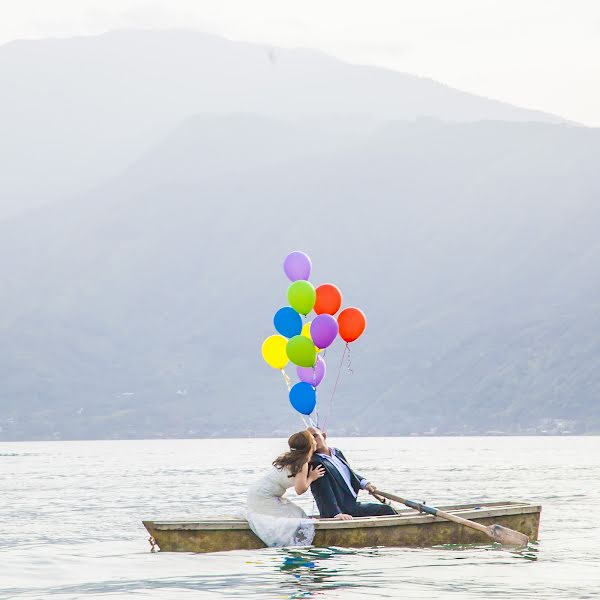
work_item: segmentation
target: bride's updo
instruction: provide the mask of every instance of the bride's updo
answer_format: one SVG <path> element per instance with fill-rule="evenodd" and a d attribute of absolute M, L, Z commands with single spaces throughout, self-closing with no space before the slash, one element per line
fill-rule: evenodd
<path fill-rule="evenodd" d="M 316 447 L 316 443 L 311 433 L 307 429 L 293 434 L 288 438 L 289 451 L 279 456 L 273 463 L 276 468 L 281 469 L 288 468 L 290 472 L 290 477 L 295 476 L 301 469 L 304 464 L 309 461 Z"/>

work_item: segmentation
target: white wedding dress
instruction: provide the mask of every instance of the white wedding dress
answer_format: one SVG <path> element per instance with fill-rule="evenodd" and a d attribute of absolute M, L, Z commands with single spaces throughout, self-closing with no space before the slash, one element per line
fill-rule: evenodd
<path fill-rule="evenodd" d="M 286 490 L 295 485 L 295 477 L 290 477 L 287 469 L 279 469 L 273 466 L 265 475 L 250 487 L 247 497 L 247 520 L 253 532 L 269 547 L 306 546 L 311 545 L 314 537 L 314 523 L 299 506 L 284 497 Z"/>

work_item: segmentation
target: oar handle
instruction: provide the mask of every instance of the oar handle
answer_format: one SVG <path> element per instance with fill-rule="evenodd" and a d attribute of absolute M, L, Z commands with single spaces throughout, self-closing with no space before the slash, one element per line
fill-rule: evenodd
<path fill-rule="evenodd" d="M 403 504 L 420 512 L 423 512 L 435 516 L 481 531 L 491 537 L 493 536 L 488 527 L 481 524 L 435 508 L 427 505 L 402 498 L 396 495 L 392 494 L 376 489 L 374 493 L 383 497 Z"/>

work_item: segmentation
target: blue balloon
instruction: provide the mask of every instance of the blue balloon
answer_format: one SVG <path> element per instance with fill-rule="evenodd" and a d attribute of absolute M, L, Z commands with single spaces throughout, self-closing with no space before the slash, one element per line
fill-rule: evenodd
<path fill-rule="evenodd" d="M 292 387 L 289 393 L 289 398 L 293 408 L 302 414 L 306 415 L 310 415 L 316 407 L 316 391 L 314 387 L 308 383 L 304 382 L 299 382 Z"/>
<path fill-rule="evenodd" d="M 290 307 L 284 307 L 277 311 L 274 317 L 274 325 L 276 330 L 284 337 L 291 338 L 301 334 L 302 328 L 302 319 L 299 313 Z"/>

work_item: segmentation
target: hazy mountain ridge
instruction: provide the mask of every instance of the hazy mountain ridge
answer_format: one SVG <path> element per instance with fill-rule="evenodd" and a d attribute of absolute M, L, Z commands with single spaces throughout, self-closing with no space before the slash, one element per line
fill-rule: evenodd
<path fill-rule="evenodd" d="M 313 155 L 312 146 L 286 148 L 284 139 L 322 140 L 323 134 L 313 121 L 288 124 L 249 116 L 188 121 L 134 167 L 95 193 L 0 225 L 0 263 L 8 281 L 0 306 L 2 345 L 1 437 L 119 437 L 267 434 L 291 430 L 300 423 L 288 404 L 281 376 L 262 363 L 259 350 L 262 339 L 271 333 L 272 312 L 285 303 L 286 282 L 279 264 L 289 249 L 303 248 L 314 258 L 314 282 L 335 281 L 343 291 L 346 303 L 363 307 L 369 319 L 368 331 L 352 348 L 353 375 L 343 371 L 330 422 L 333 430 L 365 434 L 583 431 L 599 431 L 600 360 L 593 331 L 598 331 L 598 212 L 600 131 L 563 125 L 491 122 L 450 124 L 429 120 L 388 124 L 373 132 L 332 134 L 324 154 Z M 328 356 L 329 374 L 320 395 L 321 412 L 326 411 L 341 352 L 339 345 Z M 225 165 L 208 154 L 217 141 L 237 134 L 243 150 L 224 154 Z M 179 159 L 189 154 L 199 157 L 198 168 Z M 157 178 L 146 164 L 165 169 Z M 214 158 L 209 177 L 201 166 Z M 247 149 L 257 147 L 249 169 Z M 259 131 L 271 132 L 261 145 Z"/>
<path fill-rule="evenodd" d="M 105 178 L 114 176 L 185 119 L 197 114 L 251 113 L 286 119 L 357 117 L 386 121 L 392 119 L 412 119 L 422 116 L 461 121 L 492 119 L 519 121 L 562 121 L 558 117 L 471 95 L 427 79 L 374 67 L 351 65 L 311 49 L 288 50 L 231 41 L 200 33 L 177 31 L 118 31 L 90 37 L 12 42 L 0 47 L 0 173 L 4 193 L 0 200 L 0 216 L 71 194 L 80 194 L 102 183 Z"/>

